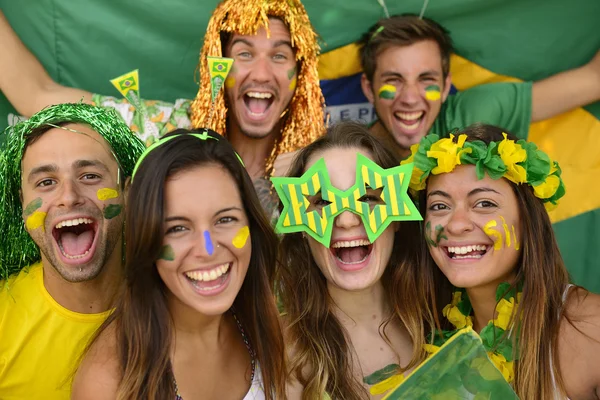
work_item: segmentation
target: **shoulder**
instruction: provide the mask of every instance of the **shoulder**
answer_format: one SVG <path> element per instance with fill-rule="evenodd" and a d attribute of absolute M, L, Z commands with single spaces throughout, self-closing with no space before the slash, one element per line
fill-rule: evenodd
<path fill-rule="evenodd" d="M 561 321 L 558 344 L 560 367 L 568 392 L 584 393 L 583 391 L 590 393 L 594 392 L 600 388 L 600 339 L 600 295 L 591 293 L 581 288 L 571 289 L 566 301 L 564 315 Z"/>
<path fill-rule="evenodd" d="M 118 358 L 114 325 L 111 325 L 101 333 L 93 343 L 83 358 L 73 381 L 72 392 L 72 399 L 100 400 L 116 398 L 116 394 L 121 377 L 118 372 L 121 370 Z"/>

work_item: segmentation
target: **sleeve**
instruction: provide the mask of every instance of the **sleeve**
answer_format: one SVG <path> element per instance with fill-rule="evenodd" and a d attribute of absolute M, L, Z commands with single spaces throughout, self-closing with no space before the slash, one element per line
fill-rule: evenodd
<path fill-rule="evenodd" d="M 495 125 L 504 129 L 522 139 L 527 139 L 531 121 L 532 107 L 532 83 L 527 81 L 522 83 L 495 83 L 476 86 L 465 91 L 449 96 L 443 107 L 439 120 L 440 124 L 436 123 L 434 127 L 437 133 L 444 135 L 456 128 L 461 129 L 471 124 L 480 122 Z"/>
<path fill-rule="evenodd" d="M 149 132 L 141 132 L 140 128 L 145 126 L 144 120 L 142 114 L 124 98 L 120 99 L 114 97 L 92 94 L 92 100 L 93 104 L 98 106 L 114 108 L 133 132 L 135 132 L 148 146 L 161 136 L 170 131 L 177 128 L 190 129 L 191 123 L 189 116 L 189 112 L 191 101 L 184 99 L 177 100 L 174 104 L 162 101 L 146 100 L 142 100 L 145 108 L 148 114 L 149 123 L 155 127 L 155 133 Z"/>

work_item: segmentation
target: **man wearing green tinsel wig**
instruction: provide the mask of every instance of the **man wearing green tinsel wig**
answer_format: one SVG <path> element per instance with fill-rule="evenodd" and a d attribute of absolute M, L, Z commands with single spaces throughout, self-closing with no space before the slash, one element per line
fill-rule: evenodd
<path fill-rule="evenodd" d="M 113 111 L 85 104 L 59 104 L 45 109 L 6 131 L 6 143 L 0 157 L 0 399 L 68 399 L 70 395 L 70 380 L 80 355 L 92 334 L 110 313 L 110 303 L 120 280 L 123 254 L 122 237 L 124 218 L 124 182 L 145 147 Z"/>

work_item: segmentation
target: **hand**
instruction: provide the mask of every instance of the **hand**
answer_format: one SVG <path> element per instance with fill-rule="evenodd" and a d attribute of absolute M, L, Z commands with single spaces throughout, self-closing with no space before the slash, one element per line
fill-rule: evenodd
<path fill-rule="evenodd" d="M 292 152 L 281 154 L 275 159 L 273 167 L 273 176 L 281 177 L 282 176 L 287 176 L 293 161 L 299 150 Z"/>

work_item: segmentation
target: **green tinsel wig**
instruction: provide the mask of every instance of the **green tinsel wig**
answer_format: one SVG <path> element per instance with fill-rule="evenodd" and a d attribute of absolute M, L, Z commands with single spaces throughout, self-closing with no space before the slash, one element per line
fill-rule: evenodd
<path fill-rule="evenodd" d="M 48 107 L 26 120 L 4 130 L 5 144 L 0 154 L 0 280 L 5 279 L 12 274 L 18 272 L 24 267 L 40 260 L 40 251 L 25 229 L 22 218 L 23 211 L 20 198 L 21 180 L 21 161 L 24 153 L 27 136 L 36 128 L 64 123 L 80 123 L 87 124 L 104 138 L 111 148 L 123 175 L 130 176 L 137 160 L 144 150 L 144 145 L 113 110 L 80 103 L 78 104 L 61 104 Z"/>

